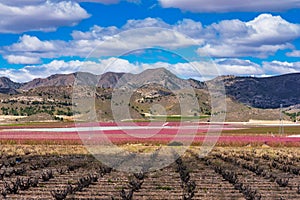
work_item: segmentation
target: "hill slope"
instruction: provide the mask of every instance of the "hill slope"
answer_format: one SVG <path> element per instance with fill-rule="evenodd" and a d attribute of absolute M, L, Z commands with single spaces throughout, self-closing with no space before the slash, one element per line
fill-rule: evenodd
<path fill-rule="evenodd" d="M 213 81 L 224 81 L 225 88 L 226 90 L 226 94 L 232 98 L 237 101 L 253 107 L 260 108 L 279 108 L 281 103 L 285 107 L 300 104 L 300 76 L 299 72 L 294 74 L 288 74 L 284 75 L 265 78 L 241 77 L 227 76 L 219 77 Z"/>
<path fill-rule="evenodd" d="M 17 83 L 10 80 L 9 78 L 5 77 L 0 77 L 0 93 L 9 94 L 16 94 L 19 92 L 15 91 L 23 85 L 21 83 Z"/>
<path fill-rule="evenodd" d="M 0 114 L 11 115 L 30 115 L 40 113 L 47 113 L 53 116 L 58 115 L 72 115 L 72 96 L 74 80 L 78 84 L 97 86 L 95 96 L 98 110 L 102 120 L 112 120 L 111 105 L 111 101 L 113 90 L 124 87 L 136 90 L 133 94 L 128 105 L 130 111 L 135 118 L 142 118 L 146 113 L 161 114 L 158 109 L 150 109 L 155 105 L 161 105 L 166 108 L 166 114 L 171 115 L 181 113 L 177 95 L 186 92 L 185 88 L 190 87 L 194 88 L 195 93 L 199 103 L 200 108 L 197 110 L 192 110 L 186 111 L 187 115 L 205 115 L 210 113 L 210 96 L 207 90 L 206 83 L 191 79 L 186 80 L 178 77 L 169 71 L 163 68 L 145 70 L 138 74 L 108 72 L 101 75 L 95 75 L 90 73 L 80 72 L 69 74 L 58 74 L 45 78 L 41 78 L 35 79 L 26 83 L 16 83 L 5 77 L 0 77 L 0 105 L 1 109 Z M 227 121 L 247 121 L 250 119 L 278 119 L 280 103 L 287 107 L 300 104 L 300 74 L 287 74 L 287 75 L 265 78 L 242 77 L 228 76 L 221 76 L 207 82 L 210 83 L 214 83 L 222 81 L 224 84 L 227 96 Z M 293 115 L 293 110 L 289 111 Z"/>

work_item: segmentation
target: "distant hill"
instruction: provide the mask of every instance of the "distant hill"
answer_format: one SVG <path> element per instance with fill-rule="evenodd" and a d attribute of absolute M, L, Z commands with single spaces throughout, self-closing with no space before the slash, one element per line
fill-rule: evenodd
<path fill-rule="evenodd" d="M 37 78 L 31 81 L 26 83 L 19 88 L 23 90 L 27 90 L 34 89 L 39 87 L 56 86 L 66 86 L 73 85 L 75 78 L 75 74 L 54 74 L 56 75 L 52 75 L 46 78 Z"/>
<path fill-rule="evenodd" d="M 158 84 L 162 87 L 172 90 L 176 90 L 181 89 L 184 87 L 186 87 L 190 86 L 189 82 L 185 80 L 181 79 L 169 71 L 164 68 L 158 68 L 156 69 L 148 69 L 138 74 L 124 74 L 121 79 L 119 85 L 122 86 L 126 85 L 126 86 L 134 88 L 138 88 L 144 85 L 153 84 L 153 83 Z"/>
<path fill-rule="evenodd" d="M 9 78 L 5 77 L 0 77 L 0 93 L 18 94 L 17 89 L 21 87 L 22 85 L 21 83 L 17 83 L 10 80 Z"/>
<path fill-rule="evenodd" d="M 0 95 L 2 114 L 23 114 L 30 115 L 44 112 L 53 115 L 61 115 L 65 114 L 72 115 L 72 87 L 74 84 L 97 86 L 97 90 L 95 95 L 99 106 L 99 114 L 103 120 L 110 120 L 112 116 L 110 108 L 113 89 L 120 88 L 131 88 L 138 89 L 133 95 L 129 103 L 131 112 L 136 117 L 142 117 L 144 113 L 148 113 L 153 104 L 160 104 L 167 108 L 167 114 L 177 114 L 181 111 L 174 91 L 184 92 L 183 90 L 188 87 L 194 88 L 200 106 L 200 110 L 188 111 L 189 115 L 204 115 L 210 113 L 210 96 L 206 85 L 223 82 L 226 91 L 228 108 L 227 113 L 227 121 L 246 121 L 250 119 L 278 119 L 280 103 L 284 106 L 293 108 L 296 105 L 300 105 L 300 74 L 296 73 L 264 78 L 225 76 L 221 76 L 207 82 L 203 82 L 192 79 L 181 79 L 169 71 L 163 68 L 149 69 L 137 74 L 108 72 L 101 75 L 96 75 L 84 72 L 79 72 L 68 74 L 58 74 L 52 75 L 46 78 L 38 78 L 26 83 L 16 83 L 5 77 L 0 78 Z"/>
<path fill-rule="evenodd" d="M 211 81 L 223 81 L 226 89 L 226 94 L 232 98 L 237 101 L 253 107 L 260 108 L 279 108 L 281 103 L 285 107 L 300 104 L 300 73 L 296 73 L 292 74 L 289 74 L 264 78 L 244 77 L 226 76 L 222 76 L 217 78 Z"/>
<path fill-rule="evenodd" d="M 90 73 L 84 72 L 75 72 L 77 73 L 65 74 L 58 74 L 52 75 L 46 78 L 37 78 L 33 80 L 23 84 L 19 89 L 26 90 L 35 89 L 41 87 L 49 87 L 68 86 L 73 86 L 75 80 L 76 80 L 76 76 L 80 78 L 76 81 L 83 81 L 87 83 L 94 84 L 95 84 L 95 82 L 98 78 L 98 76 Z"/>
<path fill-rule="evenodd" d="M 97 86 L 104 88 L 114 88 L 118 82 L 121 77 L 125 75 L 125 73 L 117 73 L 111 72 L 107 72 L 103 74 L 98 77 L 99 80 Z"/>

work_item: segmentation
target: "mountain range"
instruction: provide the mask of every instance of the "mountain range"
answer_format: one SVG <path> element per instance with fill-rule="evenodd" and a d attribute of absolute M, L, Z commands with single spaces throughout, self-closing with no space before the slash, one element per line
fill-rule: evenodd
<path fill-rule="evenodd" d="M 203 82 L 192 79 L 185 80 L 179 78 L 169 71 L 163 68 L 159 68 L 157 69 L 149 69 L 139 74 L 107 72 L 101 75 L 96 75 L 84 72 L 79 72 L 68 74 L 58 74 L 52 75 L 46 78 L 38 78 L 25 83 L 17 83 L 12 81 L 6 77 L 0 77 L 0 93 L 7 94 L 16 94 L 35 89 L 45 87 L 53 87 L 72 86 L 75 80 L 80 80 L 86 83 L 94 85 L 103 88 L 113 88 L 124 84 L 137 88 L 150 83 L 154 82 L 166 88 L 173 90 L 179 89 L 185 85 L 191 87 L 198 89 L 206 89 L 206 83 L 217 83 L 222 81 L 225 87 L 226 95 L 236 101 L 252 107 L 265 109 L 270 108 L 279 108 L 281 104 L 286 107 L 300 104 L 300 74 L 298 73 L 262 78 L 229 76 L 221 76 L 207 82 Z"/>

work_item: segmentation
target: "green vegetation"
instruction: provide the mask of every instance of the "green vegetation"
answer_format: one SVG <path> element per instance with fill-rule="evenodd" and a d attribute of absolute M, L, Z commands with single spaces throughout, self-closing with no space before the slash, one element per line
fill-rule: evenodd
<path fill-rule="evenodd" d="M 292 121 L 296 122 L 298 116 L 299 117 L 300 116 L 300 112 L 289 113 L 287 112 L 282 112 L 286 115 L 289 116 Z"/>
<path fill-rule="evenodd" d="M 144 118 L 142 119 L 127 120 L 127 121 L 138 122 L 146 122 L 155 121 L 162 122 L 160 121 L 172 122 L 189 121 L 197 121 L 201 119 L 207 119 L 211 116 L 206 115 L 198 116 L 178 116 L 180 115 L 172 116 L 161 116 L 163 115 L 158 116 L 154 116 L 154 115 L 150 117 L 146 117 L 143 115 Z"/>
<path fill-rule="evenodd" d="M 13 100 L 4 100 L 2 101 L 1 114 L 4 115 L 25 116 L 29 116 L 41 113 L 46 113 L 52 116 L 58 115 L 73 116 L 74 114 L 81 114 L 77 112 L 75 113 L 71 110 L 72 103 L 68 101 L 59 100 L 53 101 L 46 101 L 48 100 L 41 101 L 36 101 L 38 100 L 29 101 L 19 100 L 21 101 Z"/>
<path fill-rule="evenodd" d="M 279 131 L 279 127 L 277 126 L 267 127 L 263 127 L 259 126 L 261 127 L 245 127 L 245 129 L 233 130 L 228 130 L 222 131 L 222 135 L 228 135 L 232 134 L 241 135 L 263 135 L 274 134 L 274 135 L 278 134 Z M 299 134 L 299 126 L 285 126 L 284 129 L 285 134 L 290 135 Z"/>
<path fill-rule="evenodd" d="M 208 115 L 196 116 L 184 116 L 176 115 L 160 116 L 153 116 L 155 115 L 151 116 L 152 121 L 153 120 L 156 120 L 160 121 L 162 119 L 166 119 L 167 122 L 171 122 L 184 121 L 189 121 L 202 119 L 209 118 L 209 116 Z"/>

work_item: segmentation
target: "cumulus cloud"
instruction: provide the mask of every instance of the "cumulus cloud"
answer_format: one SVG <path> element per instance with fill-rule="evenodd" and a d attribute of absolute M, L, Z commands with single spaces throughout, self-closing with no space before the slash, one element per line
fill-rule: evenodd
<path fill-rule="evenodd" d="M 2 48 L 1 53 L 11 63 L 17 63 L 21 64 L 21 56 L 29 58 L 57 58 L 63 56 L 76 56 L 85 57 L 89 55 L 97 57 L 106 56 L 116 56 L 137 49 L 153 47 L 160 47 L 173 50 L 191 46 L 199 46 L 197 53 L 200 55 L 208 55 L 217 58 L 235 58 L 248 56 L 264 58 L 274 54 L 280 50 L 293 49 L 292 41 L 300 36 L 300 25 L 291 23 L 278 16 L 273 16 L 270 14 L 262 14 L 247 23 L 239 20 L 225 20 L 203 27 L 201 23 L 190 19 L 184 19 L 173 24 L 167 24 L 163 20 L 156 18 L 148 18 L 141 20 L 128 20 L 126 24 L 120 28 L 114 26 L 102 27 L 95 25 L 85 32 L 81 31 L 73 31 L 72 34 L 73 39 L 69 41 L 55 40 L 42 40 L 35 36 L 25 35 L 21 36 L 18 42 Z M 12 55 L 19 56 L 18 61 L 14 61 Z M 28 59 L 23 59 L 25 64 L 30 64 Z M 34 64 L 39 60 L 35 59 L 32 64 Z M 291 53 L 290 55 L 296 55 Z"/>
<path fill-rule="evenodd" d="M 146 63 L 131 63 L 125 59 L 114 57 L 106 59 L 102 59 L 95 61 L 85 60 L 87 61 L 71 60 L 73 61 L 54 60 L 47 64 L 35 65 L 28 65 L 20 69 L 4 69 L 0 70 L 0 76 L 6 76 L 17 82 L 24 82 L 29 81 L 35 78 L 44 78 L 54 74 L 66 74 L 81 71 L 97 74 L 102 74 L 109 71 L 116 72 L 139 73 L 147 69 L 151 69 L 164 67 L 181 78 L 193 78 L 201 80 L 206 80 L 221 75 L 247 75 L 249 74 L 258 75 L 264 74 L 260 66 L 247 60 L 246 61 L 237 59 L 218 59 L 213 62 L 203 61 L 196 61 L 188 63 L 177 63 L 171 64 L 166 62 Z"/>
<path fill-rule="evenodd" d="M 196 61 L 184 63 L 178 63 L 172 64 L 164 62 L 159 62 L 151 64 L 143 63 L 140 68 L 144 70 L 147 69 L 158 68 L 163 67 L 167 69 L 178 76 L 184 78 L 192 78 L 200 80 L 206 80 L 222 75 L 233 75 L 242 76 L 252 74 L 250 75 L 255 75 L 259 76 L 264 73 L 261 66 L 248 60 L 232 59 L 217 59 L 213 61 Z"/>
<path fill-rule="evenodd" d="M 172 49 L 196 45 L 200 43 L 200 40 L 192 39 L 185 35 L 173 30 L 157 27 L 144 28 L 137 24 L 141 22 L 136 22 L 130 21 L 124 27 L 126 28 L 118 29 L 115 27 L 108 27 L 104 28 L 97 26 L 92 27 L 89 32 L 74 31 L 72 34 L 73 40 L 67 42 L 60 40 L 47 40 L 43 41 L 36 37 L 37 36 L 24 35 L 20 37 L 18 42 L 2 48 L 2 54 L 5 59 L 12 55 L 21 56 L 43 58 L 55 58 L 63 56 L 78 56 L 82 57 L 91 56 L 97 57 L 106 56 L 114 56 L 126 53 L 126 52 L 142 48 L 157 47 Z M 8 62 L 15 63 L 11 58 Z M 132 29 L 132 26 L 142 27 Z M 23 64 L 29 64 L 28 62 Z"/>
<path fill-rule="evenodd" d="M 109 4 L 115 4 L 120 2 L 122 0 L 75 0 L 73 1 L 82 2 L 92 2 L 96 3 Z M 141 0 L 125 0 L 130 3 L 140 4 L 141 2 Z"/>
<path fill-rule="evenodd" d="M 241 76 L 248 75 L 260 75 L 264 73 L 264 72 L 260 65 L 259 65 L 248 60 L 232 59 L 220 59 L 216 60 L 217 67 L 219 71 L 220 74 L 225 75 L 243 75 Z"/>
<path fill-rule="evenodd" d="M 225 20 L 218 23 L 215 23 L 207 27 L 205 31 L 206 40 L 206 44 L 202 47 L 198 49 L 198 53 L 202 54 L 204 53 L 216 57 L 241 57 L 245 56 L 266 57 L 275 53 L 279 50 L 293 48 L 291 42 L 300 36 L 300 25 L 288 22 L 279 16 L 273 16 L 270 14 L 262 14 L 252 20 L 247 22 L 243 22 L 239 20 Z"/>
<path fill-rule="evenodd" d="M 87 53 L 91 52 L 90 57 L 109 56 L 114 56 L 123 54 L 133 50 L 141 49 L 145 48 L 158 47 L 175 50 L 175 49 L 190 46 L 197 45 L 197 41 L 186 36 L 178 32 L 167 29 L 158 28 L 152 27 L 154 28 L 146 28 L 130 29 L 112 36 L 101 37 L 97 39 L 85 40 L 75 40 L 70 43 L 72 52 L 80 54 L 85 49 Z"/>
<path fill-rule="evenodd" d="M 208 55 L 214 57 L 226 58 L 239 57 L 244 57 L 249 56 L 261 58 L 265 58 L 271 55 L 274 55 L 277 51 L 291 48 L 294 47 L 290 44 L 266 45 L 262 45 L 258 47 L 248 46 L 244 46 L 233 43 L 231 44 L 227 43 L 211 44 L 209 43 L 202 47 L 197 50 L 198 55 Z"/>
<path fill-rule="evenodd" d="M 0 72 L 0 76 L 5 76 L 16 82 L 26 82 L 34 79 L 35 78 L 44 78 L 49 76 L 53 74 L 66 74 L 78 71 L 79 70 L 81 65 L 82 65 L 82 62 L 78 61 L 71 61 L 67 62 L 60 60 L 53 60 L 53 61 L 47 64 L 37 65 L 32 65 L 26 66 L 20 69 L 1 69 Z M 86 63 L 89 64 L 93 64 L 91 63 Z"/>
<path fill-rule="evenodd" d="M 263 62 L 263 68 L 266 73 L 273 74 L 280 74 L 293 73 L 300 72 L 300 62 L 287 62 L 277 61 L 273 61 L 271 62 Z"/>
<path fill-rule="evenodd" d="M 250 34 L 249 42 L 259 43 L 259 44 L 264 41 L 267 44 L 278 44 L 278 42 L 283 43 L 288 42 L 300 36 L 300 25 L 298 24 L 293 24 L 289 22 L 288 22 L 281 17 L 279 16 L 273 16 L 270 14 L 261 14 L 253 20 L 246 23 L 246 25 L 254 30 L 254 33 Z"/>
<path fill-rule="evenodd" d="M 109 4 L 115 4 L 119 2 L 119 0 L 76 0 L 74 1 L 81 2 L 92 2 L 96 3 Z"/>
<path fill-rule="evenodd" d="M 73 34 L 71 34 L 74 40 L 88 40 L 99 39 L 103 39 L 103 41 L 107 37 L 115 35 L 121 31 L 116 27 L 115 26 L 103 27 L 102 27 L 95 25 L 88 30 L 90 31 L 85 32 L 76 30 L 71 33 Z"/>
<path fill-rule="evenodd" d="M 203 0 L 191 0 L 187 1 L 177 0 L 159 0 L 162 7 L 167 8 L 177 8 L 188 11 L 197 12 L 242 12 L 249 11 L 254 12 L 281 11 L 300 7 L 300 0 L 274 0 L 270 1 L 256 0 L 242 0 L 244 1 L 236 0 L 209 0 L 211 1 Z"/>
<path fill-rule="evenodd" d="M 199 38 L 203 35 L 201 35 L 203 32 L 203 28 L 201 22 L 197 22 L 193 20 L 189 19 L 183 19 L 182 21 L 178 21 L 177 24 L 174 25 L 173 28 L 175 30 L 186 35 L 187 35 L 192 38 Z"/>
<path fill-rule="evenodd" d="M 13 64 L 36 64 L 41 62 L 41 58 L 53 58 L 59 56 L 60 56 L 64 49 L 67 45 L 67 42 L 62 41 L 58 40 L 54 41 L 42 41 L 38 38 L 36 36 L 24 35 L 20 37 L 18 42 L 13 44 L 9 46 L 3 47 L 1 51 L 0 51 L 5 59 L 10 63 Z"/>
<path fill-rule="evenodd" d="M 57 27 L 64 26 L 72 26 L 76 24 L 82 20 L 87 18 L 90 16 L 78 3 L 70 1 L 46 1 L 36 0 L 38 1 L 31 0 L 19 1 L 21 0 L 13 1 L 8 1 L 0 0 L 0 32 L 5 33 L 22 33 L 22 32 L 35 30 L 36 31 L 53 31 L 57 29 Z"/>
<path fill-rule="evenodd" d="M 5 3 L 6 5 L 15 6 L 33 5 L 42 4 L 40 3 L 44 3 L 48 0 L 16 0 L 10 1 L 4 0 L 0 0 L 0 3 Z M 116 4 L 120 2 L 122 0 L 71 0 L 69 1 L 78 2 L 90 2 L 94 3 L 109 4 Z M 138 0 L 126 0 L 127 2 L 139 4 L 142 1 Z M 67 1 L 65 0 L 53 0 L 56 2 Z"/>
<path fill-rule="evenodd" d="M 300 50 L 294 50 L 294 51 L 286 53 L 287 56 L 292 57 L 300 57 Z"/>
<path fill-rule="evenodd" d="M 202 44 L 204 39 L 198 37 L 201 33 L 202 27 L 201 23 L 188 19 L 184 19 L 173 25 L 168 24 L 157 18 L 147 18 L 142 20 L 128 20 L 126 24 L 120 28 L 114 26 L 102 27 L 95 25 L 85 32 L 81 31 L 73 31 L 72 34 L 73 40 L 67 42 L 60 40 L 40 40 L 37 36 L 24 35 L 19 38 L 19 41 L 9 46 L 3 47 L 1 51 L 3 57 L 7 59 L 9 63 L 17 63 L 22 64 L 22 60 L 24 60 L 24 64 L 35 64 L 41 60 L 41 58 L 56 58 L 62 56 L 75 56 L 86 57 L 93 51 L 92 55 L 97 57 L 102 56 L 116 56 L 132 50 L 151 47 L 160 47 L 169 49 L 173 49 Z M 29 63 L 30 59 L 24 59 L 25 57 L 30 58 L 37 58 L 35 59 L 31 59 L 32 63 Z"/>
<path fill-rule="evenodd" d="M 167 28 L 171 28 L 171 25 L 170 25 L 166 23 L 162 20 L 158 18 L 151 18 L 150 17 L 140 20 L 128 20 L 126 24 L 123 27 L 124 30 L 134 29 L 136 28 L 153 27 Z"/>
<path fill-rule="evenodd" d="M 22 68 L 18 69 L 0 69 L 0 76 L 5 76 L 16 82 L 26 82 L 31 80 L 35 78 L 45 78 L 51 75 L 56 74 L 67 74 L 77 72 L 79 71 L 88 72 L 95 74 L 102 74 L 109 71 L 118 72 L 133 72 L 137 73 L 143 70 L 140 65 L 131 63 L 127 60 L 114 57 L 110 57 L 112 58 L 97 60 L 99 61 L 85 61 L 73 60 L 69 61 L 59 60 L 54 60 L 49 63 L 37 65 L 28 65 Z"/>
<path fill-rule="evenodd" d="M 177 63 L 173 64 L 165 62 L 147 63 L 131 63 L 127 60 L 115 57 L 112 57 L 107 59 L 103 59 L 96 61 L 84 61 L 74 60 L 70 61 L 56 60 L 51 61 L 50 63 L 38 65 L 28 65 L 20 69 L 0 69 L 0 76 L 6 76 L 17 82 L 24 82 L 29 81 L 35 78 L 44 78 L 54 74 L 66 74 L 81 71 L 90 72 L 96 74 L 101 74 L 108 71 L 117 72 L 139 73 L 144 70 L 163 67 L 169 70 L 181 78 L 192 78 L 200 80 L 207 80 L 220 75 L 226 75 L 247 76 L 251 75 L 259 77 L 263 77 L 278 74 L 295 73 L 300 71 L 300 62 L 284 62 L 280 61 L 264 62 L 261 66 L 248 60 L 234 59 L 217 59 L 212 62 L 204 61 L 195 61 L 187 63 Z"/>
<path fill-rule="evenodd" d="M 44 41 L 42 42 L 41 40 L 34 36 L 26 35 L 24 35 L 20 37 L 18 43 L 16 43 L 8 47 L 7 49 L 11 51 L 21 52 L 22 51 L 36 51 L 43 52 L 52 51 L 56 49 L 55 44 L 49 41 Z"/>
<path fill-rule="evenodd" d="M 16 55 L 9 55 L 4 57 L 9 63 L 14 64 L 36 64 L 41 62 L 41 59 L 37 57 L 24 56 L 20 55 L 22 56 Z"/>
<path fill-rule="evenodd" d="M 26 82 L 31 80 L 35 78 L 44 78 L 53 74 L 65 74 L 74 72 L 78 70 L 79 70 L 81 63 L 80 61 L 71 61 L 67 62 L 59 60 L 53 60 L 53 61 L 47 64 L 37 65 L 29 65 L 24 67 L 20 69 L 1 69 L 0 72 L 0 76 L 5 76 L 16 82 Z"/>
<path fill-rule="evenodd" d="M 106 27 L 102 27 L 95 25 L 85 32 L 81 31 L 73 31 L 72 34 L 73 39 L 77 40 L 84 39 L 90 40 L 91 39 L 104 39 L 107 37 L 115 35 L 121 32 L 135 29 L 150 28 L 160 28 L 164 29 L 173 30 L 179 32 L 192 38 L 197 39 L 201 36 L 202 30 L 202 26 L 201 22 L 197 22 L 193 20 L 189 19 L 184 19 L 172 25 L 165 22 L 159 18 L 154 18 L 148 17 L 148 18 L 136 20 L 137 19 L 128 20 L 125 25 L 120 28 L 113 26 Z"/>

